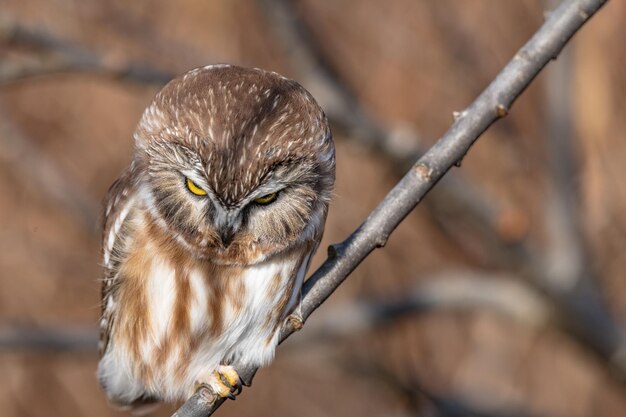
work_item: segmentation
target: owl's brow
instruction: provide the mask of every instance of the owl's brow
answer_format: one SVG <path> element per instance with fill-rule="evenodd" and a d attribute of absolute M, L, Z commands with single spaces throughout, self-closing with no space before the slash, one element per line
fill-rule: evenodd
<path fill-rule="evenodd" d="M 182 166 L 192 168 L 195 170 L 200 177 L 205 178 L 206 176 L 203 169 L 203 162 L 199 154 L 185 144 L 175 141 L 167 140 L 169 141 L 155 141 L 150 147 L 156 149 L 158 148 L 169 153 L 168 156 L 173 157 L 173 162 L 175 162 Z"/>
<path fill-rule="evenodd" d="M 261 174 L 260 179 L 258 183 L 257 188 L 261 186 L 266 185 L 269 181 L 273 179 L 272 174 L 282 167 L 292 166 L 296 165 L 304 160 L 305 158 L 289 156 L 291 157 L 284 158 L 280 160 L 275 161 L 268 165 L 263 174 Z"/>
<path fill-rule="evenodd" d="M 292 157 L 289 158 L 283 159 L 267 165 L 264 173 L 260 177 L 260 179 L 250 192 L 249 192 L 241 199 L 235 202 L 231 202 L 223 198 L 218 193 L 212 193 L 212 196 L 218 201 L 221 206 L 233 208 L 234 207 L 241 207 L 243 202 L 261 188 L 271 185 L 272 191 L 280 191 L 286 187 L 278 181 L 274 181 L 273 185 L 271 181 L 275 179 L 271 175 L 276 169 L 282 166 L 293 165 L 304 158 Z"/>

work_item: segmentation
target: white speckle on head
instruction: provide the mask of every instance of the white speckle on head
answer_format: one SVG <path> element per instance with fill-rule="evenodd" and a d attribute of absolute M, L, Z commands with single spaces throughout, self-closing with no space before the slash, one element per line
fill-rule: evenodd
<path fill-rule="evenodd" d="M 201 68 L 202 69 L 207 70 L 224 68 L 228 68 L 232 66 L 233 65 L 221 63 L 219 64 L 211 64 L 201 67 Z M 200 69 L 199 67 L 199 69 L 195 69 L 198 70 Z"/>
<path fill-rule="evenodd" d="M 280 94 L 279 96 L 278 94 L 274 96 L 273 102 L 271 108 L 273 111 L 276 108 L 280 99 Z"/>

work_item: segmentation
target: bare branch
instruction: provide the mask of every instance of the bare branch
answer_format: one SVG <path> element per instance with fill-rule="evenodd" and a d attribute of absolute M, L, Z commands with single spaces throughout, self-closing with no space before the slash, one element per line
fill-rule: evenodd
<path fill-rule="evenodd" d="M 259 0 L 259 4 L 265 13 L 270 27 L 274 32 L 277 43 L 282 46 L 290 65 L 297 72 L 297 77 L 313 94 L 321 104 L 332 123 L 345 131 L 350 138 L 355 138 L 363 145 L 382 154 L 390 160 L 395 171 L 401 176 L 424 153 L 418 133 L 407 127 L 388 128 L 374 118 L 362 106 L 352 90 L 347 87 L 318 48 L 311 34 L 306 28 L 306 22 L 299 17 L 294 3 L 286 0 Z M 491 199 L 487 198 L 479 188 L 471 184 L 461 176 L 452 172 L 444 178 L 437 191 L 429 200 L 427 206 L 436 224 L 467 252 L 476 257 L 475 245 L 465 245 L 457 232 L 459 224 L 470 225 L 474 239 L 486 243 L 489 249 L 485 251 L 490 254 L 490 261 L 502 259 L 501 265 L 528 265 L 533 256 L 533 251 L 526 242 L 504 238 L 498 225 L 506 211 Z M 516 262 L 509 262 L 512 257 Z"/>
<path fill-rule="evenodd" d="M 605 4 L 607 0 L 565 0 L 548 18 L 544 24 L 507 65 L 487 88 L 467 109 L 460 113 L 452 126 L 444 135 L 414 166 L 391 191 L 360 227 L 342 243 L 329 247 L 329 257 L 304 285 L 302 301 L 299 308 L 303 316 L 298 320 L 292 316 L 286 321 L 281 333 L 281 341 L 300 328 L 309 315 L 323 303 L 368 254 L 376 248 L 384 246 L 388 237 L 398 225 L 452 166 L 463 158 L 477 138 L 495 121 L 507 115 L 512 104 L 550 60 L 555 58 L 580 27 L 598 10 Z M 180 417 L 209 416 L 223 403 L 224 399 L 213 396 L 207 397 L 206 389 L 195 393 L 174 416 Z M 250 382 L 257 369 L 236 366 L 241 377 Z"/>

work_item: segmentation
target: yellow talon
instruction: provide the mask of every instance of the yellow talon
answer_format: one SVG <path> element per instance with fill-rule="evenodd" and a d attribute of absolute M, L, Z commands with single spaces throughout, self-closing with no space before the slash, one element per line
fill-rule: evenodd
<path fill-rule="evenodd" d="M 225 385 L 230 387 L 233 389 L 241 390 L 241 382 L 240 378 L 238 374 L 233 367 L 221 365 L 216 372 L 222 381 L 225 382 Z"/>
<path fill-rule="evenodd" d="M 201 377 L 197 383 L 197 386 L 207 386 L 212 393 L 222 398 L 229 398 L 234 400 L 236 395 L 240 393 L 242 388 L 242 383 L 238 374 L 232 366 L 220 365 L 217 370 L 214 371 L 207 375 L 206 379 Z"/>

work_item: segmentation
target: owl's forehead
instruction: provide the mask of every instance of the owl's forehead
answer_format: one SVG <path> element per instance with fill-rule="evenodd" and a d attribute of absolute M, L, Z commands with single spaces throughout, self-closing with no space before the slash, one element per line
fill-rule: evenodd
<path fill-rule="evenodd" d="M 323 112 L 308 92 L 297 83 L 272 72 L 226 65 L 219 65 L 195 69 L 172 81 L 159 92 L 144 114 L 136 132 L 137 141 L 171 141 L 181 143 L 194 150 L 206 166 L 208 178 L 214 188 L 237 180 L 240 192 L 227 196 L 228 200 L 235 199 L 255 188 L 270 168 L 284 161 L 313 158 L 328 147 L 330 139 L 329 129 Z M 228 194 L 234 193 L 229 189 Z"/>

